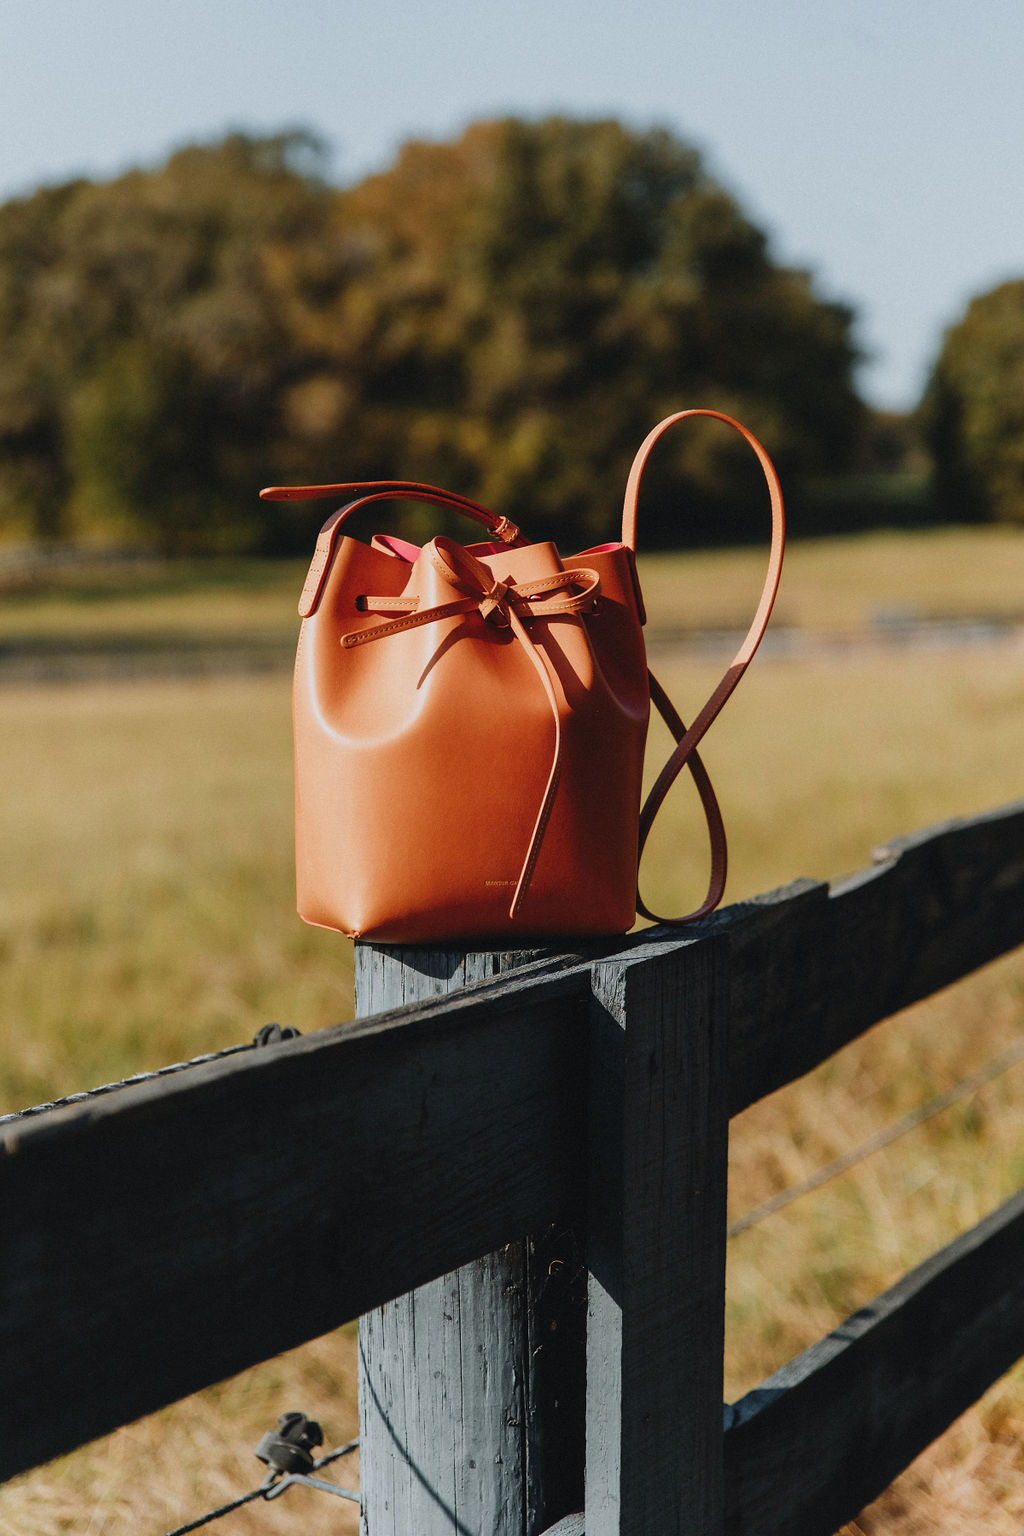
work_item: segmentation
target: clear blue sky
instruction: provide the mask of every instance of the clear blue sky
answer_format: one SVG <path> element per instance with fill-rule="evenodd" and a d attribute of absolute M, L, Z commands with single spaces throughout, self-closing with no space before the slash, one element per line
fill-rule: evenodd
<path fill-rule="evenodd" d="M 771 236 L 775 257 L 813 270 L 820 293 L 851 302 L 861 315 L 862 389 L 874 403 L 902 408 L 914 403 L 942 334 L 973 294 L 1024 271 L 1024 6 L 1014 0 L 733 0 L 727 5 L 689 0 L 446 0 L 159 0 L 0 0 L 0 198 L 82 174 L 107 177 L 132 164 L 155 164 L 175 145 L 238 127 L 256 131 L 308 124 L 332 144 L 337 178 L 346 180 L 386 164 L 404 137 L 451 135 L 474 117 L 507 112 L 615 115 L 638 126 L 664 123 L 704 150 L 711 168 Z"/>

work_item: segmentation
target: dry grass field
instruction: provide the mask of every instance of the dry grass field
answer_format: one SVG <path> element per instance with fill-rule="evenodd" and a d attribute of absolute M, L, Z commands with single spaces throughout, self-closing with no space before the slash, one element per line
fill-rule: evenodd
<path fill-rule="evenodd" d="M 0 688 L 0 1113 L 244 1040 L 272 1018 L 308 1032 L 349 1016 L 352 958 L 346 940 L 301 925 L 293 914 L 288 677 L 276 674 Z M 730 901 L 806 876 L 833 878 L 869 863 L 873 846 L 922 826 L 1020 799 L 1024 758 L 1024 647 L 1014 642 L 937 647 L 884 643 L 892 614 L 940 621 L 984 615 L 1024 618 L 1024 539 L 1006 532 L 884 536 L 795 546 L 789 557 L 777 622 L 806 643 L 760 657 L 709 739 L 705 756 L 722 801 L 731 845 Z M 1024 1183 L 1023 1064 L 729 1243 L 727 1395 L 732 1400 Z M 356 1421 L 351 1328 L 249 1372 L 0 1489 L 0 1535 L 155 1536 L 256 1485 L 261 1470 L 250 1449 L 281 1412 L 298 1407 L 322 1420 L 330 1445 L 348 1438 Z M 1024 958 L 1019 954 L 882 1026 L 802 1081 L 749 1110 L 732 1127 L 730 1216 L 734 1219 L 861 1142 L 1014 1045 L 1024 1027 Z M 97 584 L 0 599 L 0 645 L 42 636 L 72 647 L 84 636 L 292 631 L 300 572 L 257 569 L 255 581 L 146 577 L 146 592 Z M 967 1532 L 1017 1536 L 1024 1524 L 1024 1372 L 1002 1382 L 857 1522 L 866 1536 Z M 757 583 L 758 557 L 738 551 L 647 561 L 653 665 L 686 717 L 701 703 L 721 667 L 687 643 L 687 632 L 740 626 Z M 679 911 L 701 894 L 705 853 L 693 792 L 680 784 L 659 821 L 643 876 L 646 897 L 656 910 Z M 348 1507 L 302 1489 L 239 1511 L 212 1528 L 230 1534 L 355 1530 Z M 651 758 L 668 743 L 656 733 Z"/>

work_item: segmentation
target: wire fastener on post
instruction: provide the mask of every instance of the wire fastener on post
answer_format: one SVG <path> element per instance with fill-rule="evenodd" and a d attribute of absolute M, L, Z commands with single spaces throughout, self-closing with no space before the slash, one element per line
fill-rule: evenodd
<path fill-rule="evenodd" d="M 315 1460 L 312 1451 L 323 1439 L 321 1425 L 302 1414 L 292 1412 L 279 1417 L 277 1430 L 264 1434 L 254 1453 L 269 1466 L 269 1473 L 260 1486 L 195 1520 L 174 1529 L 166 1536 L 185 1536 L 257 1499 L 267 1500 L 278 1497 L 291 1485 L 298 1483 L 359 1503 L 360 1494 L 313 1474 L 358 1448 L 358 1438 Z"/>
<path fill-rule="evenodd" d="M 323 1479 L 311 1475 L 315 1470 L 344 1453 L 340 1450 L 318 1462 L 313 1459 L 312 1450 L 324 1441 L 320 1424 L 294 1411 L 281 1416 L 278 1421 L 278 1431 L 265 1434 L 254 1453 L 269 1465 L 277 1478 L 262 1495 L 267 1500 L 278 1497 L 290 1486 L 298 1482 L 358 1503 L 359 1494 Z"/>

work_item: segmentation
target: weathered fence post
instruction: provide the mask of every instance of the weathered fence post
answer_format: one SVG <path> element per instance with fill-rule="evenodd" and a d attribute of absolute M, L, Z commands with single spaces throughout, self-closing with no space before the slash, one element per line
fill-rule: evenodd
<path fill-rule="evenodd" d="M 359 1322 L 359 1378 L 363 1536 L 537 1536 L 567 1512 L 582 1508 L 585 1344 L 585 1274 L 573 1233 L 533 1234 L 366 1314 Z M 540 951 L 484 952 L 356 943 L 356 1012 L 358 1017 L 443 994 L 541 957 Z"/>
<path fill-rule="evenodd" d="M 586 1536 L 720 1536 L 723 1498 L 723 1427 L 722 1394 L 728 1117 L 726 1098 L 724 941 L 704 938 L 661 955 L 653 945 L 593 967 L 588 1250 L 590 1268 L 587 1373 Z"/>

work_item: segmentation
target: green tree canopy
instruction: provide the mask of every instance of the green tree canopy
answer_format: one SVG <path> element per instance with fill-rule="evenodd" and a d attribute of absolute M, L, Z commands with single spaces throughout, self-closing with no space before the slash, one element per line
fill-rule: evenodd
<path fill-rule="evenodd" d="M 452 143 L 409 143 L 388 171 L 341 190 L 326 187 L 315 139 L 299 133 L 182 149 L 157 171 L 135 172 L 105 184 L 78 182 L 0 207 L 0 517 L 29 531 L 146 534 L 170 548 L 283 548 L 305 543 L 322 508 L 259 506 L 254 490 L 268 480 L 386 478 L 433 480 L 484 500 L 534 530 L 577 540 L 611 536 L 630 457 L 652 423 L 673 409 L 704 404 L 737 414 L 765 439 L 790 487 L 851 462 L 865 413 L 852 386 L 851 312 L 817 297 L 808 275 L 774 265 L 763 236 L 704 169 L 698 153 L 668 132 L 557 118 L 478 122 Z M 665 442 L 645 495 L 645 538 L 662 542 L 748 531 L 737 508 L 746 500 L 764 517 L 743 448 L 710 427 Z"/>
<path fill-rule="evenodd" d="M 261 540 L 252 489 L 267 436 L 274 430 L 282 381 L 292 366 L 290 333 L 271 274 L 276 251 L 316 234 L 328 208 L 328 192 L 305 168 L 317 146 L 305 133 L 262 140 L 233 135 L 214 147 L 185 147 L 156 172 L 133 172 L 108 184 L 78 182 L 0 207 L 0 518 L 22 531 L 147 535 L 169 548 L 243 547 Z"/>
<path fill-rule="evenodd" d="M 1024 523 L 1024 280 L 1009 281 L 971 301 L 962 319 L 947 332 L 922 406 L 922 418 L 934 462 L 934 496 L 944 516 L 957 521 L 987 519 Z"/>

